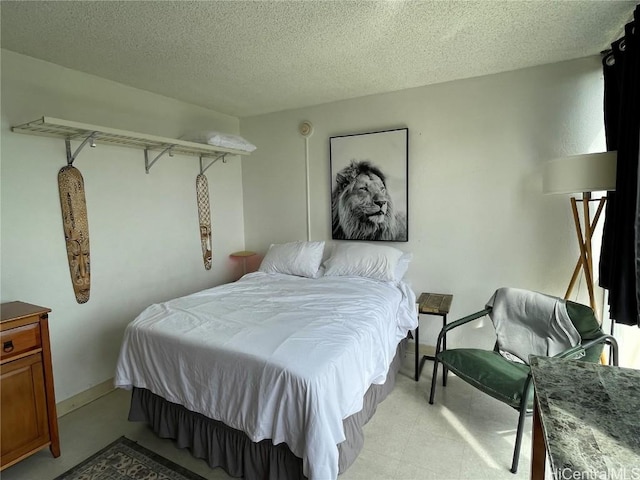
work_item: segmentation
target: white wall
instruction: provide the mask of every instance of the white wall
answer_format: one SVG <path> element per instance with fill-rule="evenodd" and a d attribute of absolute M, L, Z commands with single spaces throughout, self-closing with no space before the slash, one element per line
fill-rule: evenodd
<path fill-rule="evenodd" d="M 329 136 L 409 127 L 409 242 L 393 244 L 415 254 L 408 276 L 416 293 L 425 291 L 454 293 L 451 319 L 480 310 L 496 288 L 503 286 L 526 288 L 563 296 L 579 253 L 567 196 L 543 196 L 541 188 L 541 168 L 544 162 L 558 156 L 604 150 L 602 101 L 603 83 L 599 59 L 594 57 L 567 62 L 278 113 L 241 119 L 241 133 L 259 147 L 243 166 L 246 247 L 264 253 L 270 244 L 306 238 L 304 139 L 296 131 L 301 120 L 310 120 L 316 129 L 309 141 L 311 189 L 311 239 L 331 239 L 330 203 Z M 480 324 L 460 330 L 450 338 L 451 344 L 492 346 L 494 339 L 492 326 Z M 422 342 L 433 344 L 440 324 L 438 317 L 421 317 Z M 582 287 L 581 300 L 587 303 Z"/>
<path fill-rule="evenodd" d="M 164 157 L 154 165 L 149 175 L 145 174 L 143 150 L 100 145 L 95 149 L 85 148 L 74 163 L 84 176 L 90 233 L 92 282 L 90 301 L 82 306 L 76 303 L 68 270 L 57 187 L 57 171 L 66 164 L 64 140 L 12 133 L 9 127 L 46 116 L 175 138 L 191 129 L 217 129 L 232 133 L 238 133 L 238 119 L 7 51 L 2 50 L 1 197 L 1 302 L 19 300 L 52 308 L 50 322 L 54 375 L 58 402 L 112 378 L 124 326 L 149 304 L 182 295 L 231 280 L 240 274 L 241 265 L 229 260 L 228 253 L 244 248 L 243 206 L 240 159 L 232 156 L 227 163 L 218 162 L 208 170 L 213 229 L 213 268 L 206 272 L 202 262 L 194 181 L 199 171 L 197 157 L 182 156 Z M 72 142 L 73 150 L 80 143 Z"/>

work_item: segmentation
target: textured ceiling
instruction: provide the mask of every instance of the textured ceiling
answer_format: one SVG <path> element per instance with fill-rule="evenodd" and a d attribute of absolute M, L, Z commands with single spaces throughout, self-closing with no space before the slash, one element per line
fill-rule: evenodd
<path fill-rule="evenodd" d="M 566 60 L 597 54 L 621 34 L 624 23 L 630 20 L 636 2 L 616 0 L 458 1 L 111 1 L 1 1 L 1 46 L 3 48 L 239 117 L 289 109 Z"/>

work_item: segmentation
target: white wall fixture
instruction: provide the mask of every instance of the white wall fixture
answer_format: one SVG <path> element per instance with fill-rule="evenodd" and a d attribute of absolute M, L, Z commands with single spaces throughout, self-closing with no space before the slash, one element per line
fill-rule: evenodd
<path fill-rule="evenodd" d="M 299 127 L 299 131 L 301 135 L 305 137 L 309 137 L 313 134 L 314 130 L 312 123 L 308 121 L 304 121 L 300 123 Z"/>
<path fill-rule="evenodd" d="M 310 187 L 309 164 L 309 149 L 308 140 L 312 135 L 314 131 L 312 123 L 308 121 L 302 121 L 299 126 L 299 132 L 305 139 L 305 169 L 306 191 L 306 201 L 307 223 L 307 240 L 310 241 L 311 237 L 310 225 L 311 221 L 310 212 Z"/>

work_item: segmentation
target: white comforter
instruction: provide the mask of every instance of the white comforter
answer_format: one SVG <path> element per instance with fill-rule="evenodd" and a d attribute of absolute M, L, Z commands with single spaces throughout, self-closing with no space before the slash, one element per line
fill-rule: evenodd
<path fill-rule="evenodd" d="M 116 370 L 115 385 L 124 388 L 138 387 L 147 389 L 169 401 L 243 431 L 255 442 L 270 438 L 274 444 L 285 442 L 294 454 L 303 459 L 304 473 L 311 479 L 336 479 L 338 472 L 338 445 L 345 439 L 342 420 L 362 409 L 364 395 L 370 384 L 383 384 L 398 343 L 416 324 L 414 293 L 403 282 L 398 285 L 360 277 L 323 277 L 314 279 L 256 272 L 245 276 L 239 281 L 149 307 L 127 327 Z"/>

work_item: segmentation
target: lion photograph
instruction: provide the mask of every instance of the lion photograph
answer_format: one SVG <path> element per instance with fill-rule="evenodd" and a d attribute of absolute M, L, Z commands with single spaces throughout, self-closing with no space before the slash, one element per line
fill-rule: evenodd
<path fill-rule="evenodd" d="M 361 161 L 351 160 L 350 164 L 337 172 L 335 179 L 335 185 L 332 191 L 331 201 L 332 219 L 332 239 L 395 241 L 407 241 L 407 222 L 406 215 L 395 210 L 393 200 L 387 189 L 387 180 L 385 174 L 377 167 L 368 161 Z"/>

